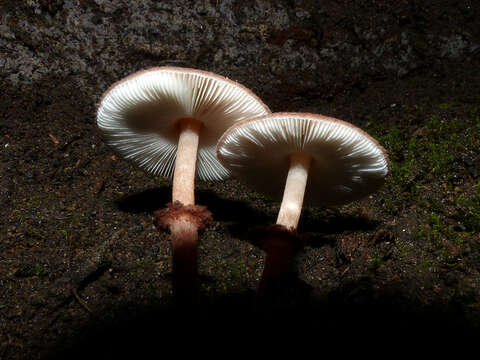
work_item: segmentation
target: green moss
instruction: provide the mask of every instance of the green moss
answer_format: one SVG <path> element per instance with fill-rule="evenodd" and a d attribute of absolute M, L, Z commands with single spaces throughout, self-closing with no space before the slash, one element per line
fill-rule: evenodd
<path fill-rule="evenodd" d="M 456 218 L 465 226 L 468 231 L 475 232 L 480 232 L 480 195 L 474 195 L 468 198 L 463 196 L 459 196 L 456 200 L 456 207 L 457 211 Z"/>
<path fill-rule="evenodd" d="M 168 181 L 161 177 L 158 177 L 158 186 L 161 187 L 168 186 Z"/>
<path fill-rule="evenodd" d="M 452 108 L 453 104 L 451 103 L 442 103 L 438 105 L 439 108 L 443 110 L 447 110 L 451 108 Z"/>
<path fill-rule="evenodd" d="M 62 229 L 61 228 L 60 233 L 64 236 L 65 240 L 68 240 L 68 231 L 66 229 Z"/>
<path fill-rule="evenodd" d="M 39 264 L 32 265 L 26 264 L 27 265 L 23 265 L 18 269 L 17 270 L 14 275 L 19 278 L 40 277 L 44 277 L 48 275 L 48 271 L 47 270 L 43 265 Z"/>
<path fill-rule="evenodd" d="M 427 223 L 421 224 L 417 233 L 417 238 L 424 238 L 435 248 L 441 248 L 444 239 L 453 239 L 456 235 L 452 225 L 447 225 L 445 219 L 440 213 L 432 212 L 427 220 Z"/>
<path fill-rule="evenodd" d="M 374 256 L 374 257 L 370 259 L 370 265 L 371 269 L 375 270 L 375 271 L 379 269 L 383 264 L 383 258 L 379 256 Z"/>
<path fill-rule="evenodd" d="M 391 122 L 376 122 L 373 116 L 367 116 L 366 130 L 384 146 L 389 154 L 391 171 L 387 181 L 390 186 L 391 198 L 384 201 L 386 211 L 393 214 L 404 208 L 420 205 L 430 207 L 425 198 L 429 193 L 436 192 L 435 188 L 442 187 L 441 195 L 453 190 L 456 180 L 460 175 L 457 170 L 463 166 L 459 162 L 462 153 L 478 148 L 480 135 L 478 131 L 480 127 L 480 121 L 475 116 L 478 112 L 478 107 L 470 107 L 464 117 L 473 118 L 478 127 L 472 126 L 472 120 L 462 119 L 452 119 L 441 113 L 455 112 L 455 117 L 462 117 L 462 113 L 458 113 L 457 104 L 445 102 L 437 105 L 438 116 L 431 116 L 425 119 L 425 110 L 419 107 L 413 107 L 399 114 L 397 119 L 392 118 Z M 415 129 L 410 128 L 412 123 L 418 124 Z M 468 218 L 476 223 L 473 215 Z M 436 208 L 444 208 L 443 204 Z M 428 202 L 433 203 L 429 198 Z"/>
<path fill-rule="evenodd" d="M 38 264 L 36 265 L 35 265 L 33 270 L 35 275 L 35 276 L 42 277 L 46 276 L 48 273 L 47 271 L 42 265 Z"/>
<path fill-rule="evenodd" d="M 418 263 L 416 266 L 416 270 L 420 273 L 431 271 L 431 269 L 433 269 L 437 268 L 437 262 L 433 259 L 429 257 L 425 257 L 425 254 L 422 258 Z"/>
<path fill-rule="evenodd" d="M 266 202 L 270 202 L 274 200 L 273 199 L 267 195 L 261 193 L 255 192 L 250 192 L 252 193 L 248 193 L 248 197 L 253 200 L 261 200 Z"/>
<path fill-rule="evenodd" d="M 238 261 L 233 262 L 229 268 L 230 272 L 230 276 L 232 279 L 235 278 L 241 278 L 246 277 L 247 273 L 248 273 L 246 264 L 242 261 L 240 260 L 236 260 Z"/>

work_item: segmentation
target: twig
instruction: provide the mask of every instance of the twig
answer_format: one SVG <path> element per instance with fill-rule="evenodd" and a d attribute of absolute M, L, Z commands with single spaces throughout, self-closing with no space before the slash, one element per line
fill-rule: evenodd
<path fill-rule="evenodd" d="M 343 277 L 350 268 L 350 266 L 348 266 L 342 273 L 340 276 L 340 278 L 344 278 Z"/>
<path fill-rule="evenodd" d="M 57 138 L 52 134 L 49 134 L 50 139 L 51 139 L 55 146 L 59 144 L 59 142 Z"/>
<path fill-rule="evenodd" d="M 89 308 L 85 301 L 81 299 L 78 293 L 76 288 L 72 289 L 72 291 L 75 298 L 84 309 L 88 310 L 86 311 L 93 315 L 93 311 Z"/>

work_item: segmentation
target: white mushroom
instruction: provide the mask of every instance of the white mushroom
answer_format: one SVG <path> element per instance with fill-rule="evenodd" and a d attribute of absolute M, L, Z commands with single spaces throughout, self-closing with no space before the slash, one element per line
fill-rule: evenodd
<path fill-rule="evenodd" d="M 229 176 L 229 172 L 218 162 L 215 152 L 216 143 L 223 132 L 235 122 L 269 113 L 269 109 L 249 90 L 236 82 L 212 73 L 193 69 L 169 67 L 160 67 L 137 72 L 116 83 L 105 92 L 99 105 L 97 116 L 97 123 L 103 134 L 107 143 L 115 148 L 127 159 L 131 159 L 144 169 L 154 174 L 167 178 L 173 178 L 172 202 L 166 210 L 156 211 L 155 222 L 157 226 L 166 227 L 170 230 L 172 239 L 174 278 L 174 289 L 180 299 L 191 303 L 199 294 L 199 286 L 197 264 L 197 248 L 198 232 L 211 218 L 210 213 L 203 207 L 195 205 L 194 188 L 195 175 L 202 180 L 222 180 Z"/>
<path fill-rule="evenodd" d="M 248 89 L 233 81 L 215 74 L 195 69 L 168 67 L 160 67 L 137 72 L 111 86 L 103 95 L 97 112 L 97 123 L 105 137 L 107 143 L 117 149 L 125 158 L 134 160 L 139 166 L 152 173 L 167 178 L 173 178 L 173 202 L 178 201 L 185 205 L 194 204 L 194 179 L 196 173 L 201 180 L 222 180 L 228 177 L 229 173 L 218 161 L 215 155 L 215 147 L 219 138 L 228 127 L 241 120 L 270 113 L 269 109 Z"/>
<path fill-rule="evenodd" d="M 385 151 L 376 141 L 363 131 L 349 123 L 336 119 L 315 114 L 301 113 L 275 113 L 237 123 L 228 129 L 219 140 L 217 147 L 217 155 L 222 164 L 234 174 L 259 191 L 277 198 L 283 197 L 277 223 L 293 229 L 297 228 L 304 197 L 307 203 L 318 205 L 340 205 L 359 199 L 373 192 L 383 184 L 384 179 L 388 172 L 388 158 Z"/>
<path fill-rule="evenodd" d="M 261 245 L 267 253 L 266 263 L 262 282 L 267 281 L 266 277 L 273 277 L 284 274 L 296 253 L 302 246 L 293 242 L 301 242 L 295 234 L 304 200 L 310 204 L 321 205 L 340 205 L 362 198 L 378 189 L 383 183 L 388 171 L 388 157 L 384 149 L 371 137 L 365 132 L 349 123 L 337 119 L 309 113 L 275 113 L 236 123 L 223 134 L 217 145 L 217 155 L 222 164 L 234 174 L 256 190 L 277 198 L 283 197 L 277 220 L 277 225 L 261 232 L 262 236 Z"/>

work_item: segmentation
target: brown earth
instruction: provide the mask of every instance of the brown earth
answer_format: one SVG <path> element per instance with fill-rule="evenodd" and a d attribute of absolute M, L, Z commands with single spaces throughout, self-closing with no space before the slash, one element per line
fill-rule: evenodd
<path fill-rule="evenodd" d="M 446 0 L 270 1 L 262 0 L 174 1 L 42 0 L 4 1 L 0 3 L 0 207 L 0 359 L 126 358 L 142 353 L 163 354 L 173 338 L 200 340 L 203 347 L 218 349 L 212 338 L 218 334 L 247 348 L 270 332 L 286 338 L 302 334 L 305 329 L 326 347 L 332 337 L 349 344 L 348 339 L 364 338 L 374 343 L 381 340 L 400 342 L 429 338 L 450 340 L 440 346 L 463 344 L 478 333 L 480 322 L 480 51 L 479 2 Z M 262 272 L 264 253 L 244 238 L 248 228 L 273 223 L 280 204 L 249 189 L 234 179 L 219 183 L 198 183 L 197 202 L 211 210 L 215 221 L 200 237 L 199 261 L 202 280 L 202 313 L 192 319 L 178 311 L 172 298 L 169 234 L 159 233 L 152 225 L 152 213 L 170 201 L 171 184 L 141 171 L 105 146 L 96 127 L 95 105 L 110 84 L 138 70 L 159 65 L 187 66 L 207 70 L 232 78 L 252 89 L 274 111 L 309 111 L 339 118 L 364 128 L 388 150 L 393 166 L 385 187 L 369 198 L 337 209 L 305 208 L 298 231 L 308 236 L 307 246 L 298 258 L 298 272 L 279 286 L 278 301 L 268 315 L 254 312 L 255 290 Z"/>

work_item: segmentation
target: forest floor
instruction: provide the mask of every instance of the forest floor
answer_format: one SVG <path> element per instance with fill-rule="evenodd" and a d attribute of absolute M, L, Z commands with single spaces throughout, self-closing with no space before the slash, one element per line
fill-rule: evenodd
<path fill-rule="evenodd" d="M 120 72 L 100 73 L 101 82 L 80 69 L 73 72 L 46 74 L 32 82 L 22 80 L 23 67 L 14 74 L 4 61 L 0 106 L 0 256 L 0 359 L 127 358 L 133 348 L 162 353 L 162 335 L 181 332 L 182 336 L 208 339 L 207 324 L 227 335 L 247 326 L 248 337 L 233 337 L 244 344 L 265 329 L 285 334 L 307 325 L 312 334 L 351 336 L 390 337 L 432 334 L 465 339 L 479 332 L 480 324 L 480 49 L 470 14 L 465 9 L 463 27 L 452 30 L 473 44 L 458 57 L 428 61 L 428 50 L 418 66 L 392 76 L 366 71 L 340 78 L 330 93 L 295 83 L 296 71 L 286 69 L 280 84 L 263 83 L 254 89 L 274 111 L 321 111 L 355 123 L 379 141 L 389 154 L 392 169 L 384 186 L 368 198 L 336 209 L 305 207 L 297 231 L 308 236 L 307 245 L 298 257 L 297 272 L 285 281 L 269 314 L 255 312 L 255 292 L 263 269 L 264 253 L 245 238 L 248 230 L 258 225 L 274 223 L 280 204 L 232 179 L 219 183 L 197 182 L 197 203 L 209 207 L 215 222 L 201 234 L 199 252 L 202 296 L 200 314 L 191 319 L 176 308 L 171 288 L 171 259 L 169 235 L 158 231 L 152 224 L 152 213 L 170 201 L 171 183 L 148 174 L 123 159 L 104 144 L 95 123 L 95 101 Z M 56 47 L 55 37 L 44 49 L 42 43 L 31 43 L 19 25 L 25 18 L 35 24 L 32 8 L 24 3 L 15 14 L 12 6 L 3 8 L 12 14 L 8 24 L 17 37 L 0 48 L 3 55 L 13 60 L 15 43 L 33 51 Z M 286 32 L 250 39 L 278 47 L 291 40 L 321 53 L 333 33 L 323 32 L 323 41 L 315 45 L 304 23 Z M 434 32 L 458 16 L 457 2 L 444 1 L 443 20 L 433 20 L 426 13 L 436 7 L 426 0 L 420 8 L 406 11 L 410 20 Z M 252 84 L 266 74 L 255 65 L 250 75 L 245 64 L 234 64 L 243 83 Z M 62 19 L 65 11 L 35 0 L 39 10 L 53 19 Z M 223 68 L 200 61 L 186 64 L 222 73 Z M 126 54 L 127 70 L 143 55 L 136 52 Z M 344 30 L 356 21 L 358 13 L 337 26 Z M 312 2 L 303 1 L 304 11 L 313 13 Z M 375 10 L 392 17 L 393 7 Z M 142 66 L 158 64 L 158 59 L 150 58 Z M 412 25 L 411 33 L 424 34 Z M 38 61 L 46 67 L 46 56 Z M 244 11 L 237 5 L 232 13 Z M 356 10 L 370 12 L 368 6 Z M 326 7 L 338 2 L 325 1 Z"/>

